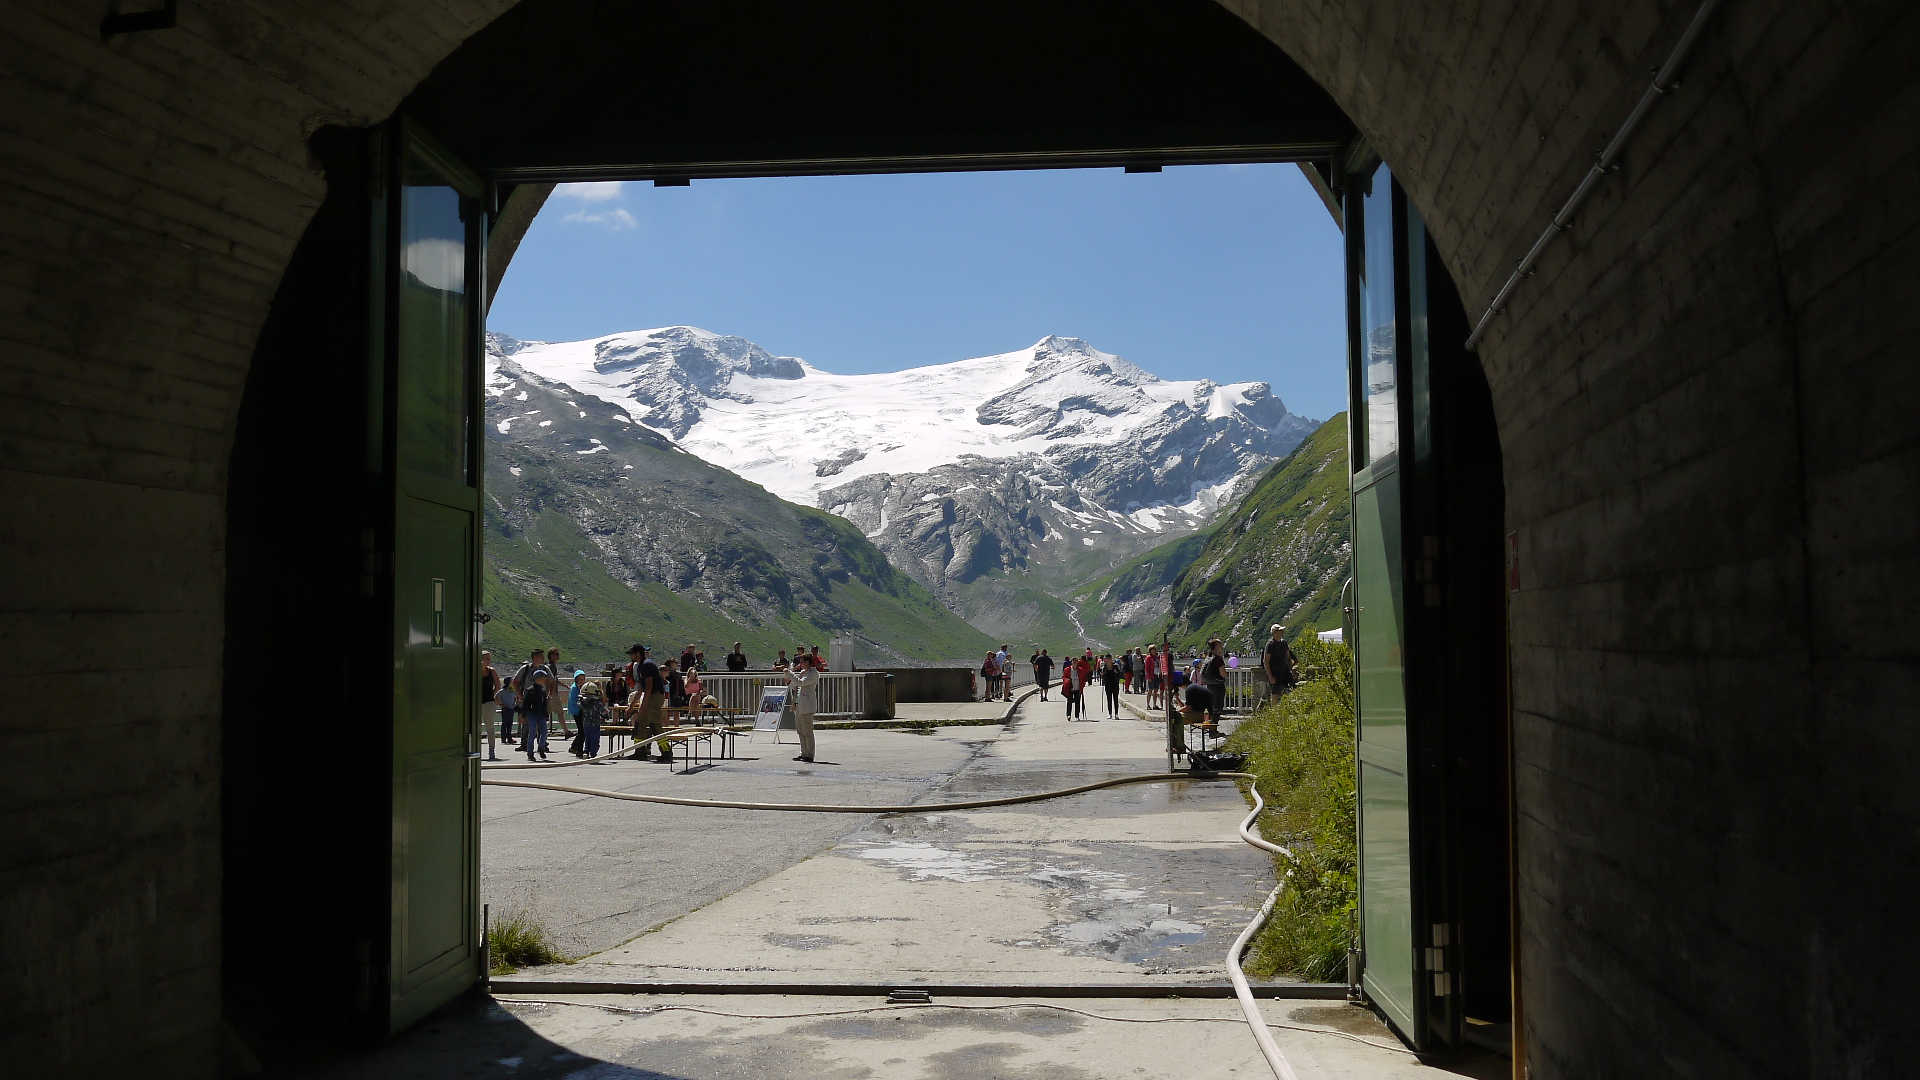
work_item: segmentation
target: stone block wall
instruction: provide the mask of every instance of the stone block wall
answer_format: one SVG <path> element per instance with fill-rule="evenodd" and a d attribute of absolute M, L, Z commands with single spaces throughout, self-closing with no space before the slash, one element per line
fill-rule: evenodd
<path fill-rule="evenodd" d="M 21 0 L 0 7 L 0 243 L 0 362 L 7 384 L 0 418 L 0 531 L 11 572 L 0 594 L 0 631 L 15 678 L 48 707 L 7 708 L 0 729 L 11 776 L 0 792 L 0 826 L 11 839 L 1 854 L 0 1059 L 32 1076 L 213 1076 L 220 1056 L 220 729 L 226 474 L 232 433 L 254 343 L 288 259 L 325 191 L 306 139 L 322 125 L 379 122 L 443 55 L 510 2 L 375 4 L 330 0 L 292 5 L 181 3 L 179 28 L 100 39 L 103 4 Z M 297 639 L 298 612 L 280 630 Z"/>
<path fill-rule="evenodd" d="M 1912 359 L 1920 272 L 1912 178 L 1920 127 L 1920 10 L 1909 4 L 1724 3 L 1713 17 L 1677 90 L 1657 104 L 1621 162 L 1495 321 L 1481 351 L 1500 419 L 1510 529 L 1519 532 L 1522 588 L 1510 605 L 1518 789 L 1523 1001 L 1533 1077 L 1879 1075 L 1896 1068 L 1911 958 L 1898 914 L 1918 885 L 1920 728 L 1911 722 L 1920 651 L 1920 498 L 1920 367 Z M 1296 3 L 1230 3 L 1324 83 L 1408 186 L 1475 319 L 1628 113 L 1696 10 L 1695 3 Z"/>

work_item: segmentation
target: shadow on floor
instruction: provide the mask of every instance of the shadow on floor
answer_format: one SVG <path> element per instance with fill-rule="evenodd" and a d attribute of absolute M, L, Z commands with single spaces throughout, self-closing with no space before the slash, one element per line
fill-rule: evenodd
<path fill-rule="evenodd" d="M 378 1046 L 325 1060 L 269 1068 L 264 1074 L 270 1080 L 445 1080 L 468 1077 L 511 1078 L 527 1080 L 686 1080 L 679 1075 L 613 1063 L 576 1053 L 545 1038 L 487 996 L 477 992 L 455 1000 L 409 1030 Z"/>

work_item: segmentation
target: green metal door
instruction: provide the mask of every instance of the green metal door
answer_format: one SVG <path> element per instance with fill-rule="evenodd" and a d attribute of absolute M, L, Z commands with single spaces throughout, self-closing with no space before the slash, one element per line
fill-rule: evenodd
<path fill-rule="evenodd" d="M 1405 684 L 1404 679 L 1404 615 L 1400 566 L 1400 475 L 1391 468 L 1354 494 L 1355 665 L 1357 670 L 1360 878 L 1366 991 L 1398 1023 L 1402 1032 L 1414 1033 L 1414 935 Z"/>
<path fill-rule="evenodd" d="M 484 230 L 479 183 L 421 134 L 402 125 L 394 140 L 397 157 L 389 244 L 386 386 L 390 389 L 394 549 L 391 920 L 388 1027 L 398 1031 L 466 989 L 480 976 L 477 907 L 478 751 L 476 666 L 479 478 L 477 443 Z"/>
<path fill-rule="evenodd" d="M 1387 166 L 1375 164 L 1355 175 L 1347 196 L 1352 422 L 1350 426 L 1353 496 L 1353 647 L 1356 679 L 1360 918 L 1364 989 L 1405 1035 L 1418 1039 L 1414 918 L 1415 911 L 1405 668 L 1406 634 L 1402 547 L 1402 332 L 1405 281 L 1397 238 L 1394 186 Z"/>

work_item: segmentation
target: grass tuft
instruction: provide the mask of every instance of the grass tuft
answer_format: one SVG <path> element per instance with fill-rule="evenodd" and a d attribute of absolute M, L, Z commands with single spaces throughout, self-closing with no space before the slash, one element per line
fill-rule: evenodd
<path fill-rule="evenodd" d="M 1256 938 L 1244 968 L 1250 974 L 1269 977 L 1287 975 L 1314 981 L 1344 982 L 1351 921 L 1357 904 L 1354 709 L 1350 650 L 1343 644 L 1321 642 L 1309 631 L 1292 644 L 1304 679 L 1295 689 L 1242 724 L 1227 743 L 1227 749 L 1250 754 L 1246 771 L 1258 774 L 1257 786 L 1268 807 L 1258 824 L 1265 838 L 1290 849 L 1291 856 L 1275 856 L 1277 872 L 1291 873 L 1268 922 Z"/>
<path fill-rule="evenodd" d="M 570 958 L 561 953 L 553 946 L 548 929 L 532 913 L 522 910 L 507 913 L 489 925 L 488 939 L 491 975 L 510 975 L 522 967 L 571 962 Z"/>

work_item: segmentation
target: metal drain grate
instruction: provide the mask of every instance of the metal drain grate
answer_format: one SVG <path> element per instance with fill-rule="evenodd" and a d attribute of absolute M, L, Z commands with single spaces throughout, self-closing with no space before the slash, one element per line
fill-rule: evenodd
<path fill-rule="evenodd" d="M 931 1004 L 932 1000 L 929 991 L 916 989 L 890 989 L 886 998 L 889 1004 Z"/>

